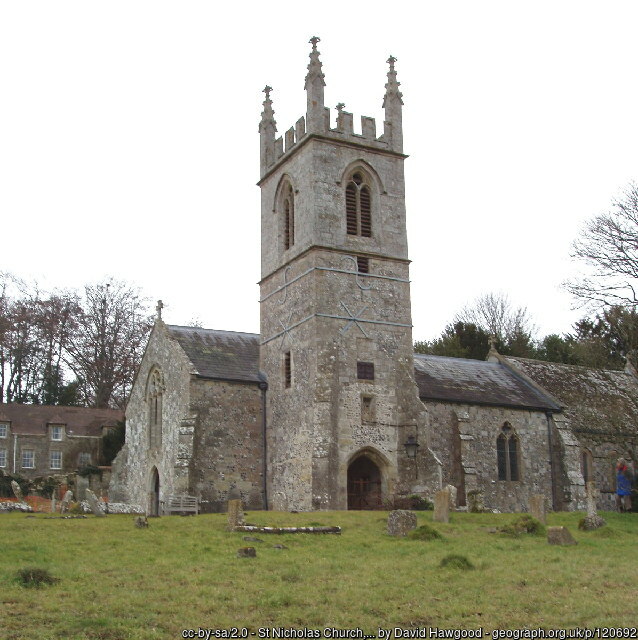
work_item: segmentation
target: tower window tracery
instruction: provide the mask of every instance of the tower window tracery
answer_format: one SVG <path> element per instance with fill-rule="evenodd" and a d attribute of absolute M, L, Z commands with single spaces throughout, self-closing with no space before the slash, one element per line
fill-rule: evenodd
<path fill-rule="evenodd" d="M 284 187 L 283 206 L 284 228 L 284 249 L 287 250 L 294 245 L 295 239 L 295 223 L 294 196 L 292 186 L 288 184 Z"/>
<path fill-rule="evenodd" d="M 347 234 L 365 237 L 371 237 L 372 227 L 371 220 L 372 200 L 370 187 L 367 183 L 362 172 L 356 171 L 347 184 L 345 193 L 346 207 L 346 226 Z"/>

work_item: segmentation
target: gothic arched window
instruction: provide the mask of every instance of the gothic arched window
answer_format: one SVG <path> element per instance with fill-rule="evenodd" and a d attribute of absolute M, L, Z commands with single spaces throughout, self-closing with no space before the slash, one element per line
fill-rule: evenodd
<path fill-rule="evenodd" d="M 293 246 L 295 241 L 295 223 L 294 196 L 292 187 L 289 183 L 284 187 L 283 194 L 283 204 L 282 204 L 284 223 L 284 249 L 286 250 Z"/>
<path fill-rule="evenodd" d="M 355 235 L 365 237 L 371 237 L 371 218 L 372 204 L 371 189 L 362 172 L 355 171 L 347 184 L 345 193 L 346 209 L 346 229 L 348 235 Z"/>
<path fill-rule="evenodd" d="M 497 438 L 497 457 L 498 479 L 504 481 L 516 481 L 520 480 L 520 473 L 519 464 L 520 458 L 518 437 L 510 424 L 506 422 L 503 426 L 500 433 Z"/>
<path fill-rule="evenodd" d="M 161 447 L 162 439 L 162 403 L 164 387 L 161 371 L 156 367 L 151 370 L 148 377 L 146 399 L 147 399 L 148 419 L 149 445 L 152 449 Z"/>

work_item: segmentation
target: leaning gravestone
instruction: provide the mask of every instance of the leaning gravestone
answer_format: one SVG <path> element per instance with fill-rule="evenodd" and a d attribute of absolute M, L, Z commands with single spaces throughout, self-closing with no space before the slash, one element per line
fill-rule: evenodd
<path fill-rule="evenodd" d="M 86 493 L 86 499 L 93 514 L 98 517 L 105 517 L 106 515 L 101 507 L 97 498 L 93 491 L 87 488 Z"/>
<path fill-rule="evenodd" d="M 19 502 L 24 502 L 24 497 L 21 489 L 18 483 L 14 480 L 11 481 L 11 486 L 14 494 L 16 498 Z"/>
<path fill-rule="evenodd" d="M 417 518 L 414 512 L 407 510 L 394 510 L 389 513 L 387 523 L 387 534 L 394 536 L 406 536 L 408 532 L 416 528 L 417 524 Z"/>
<path fill-rule="evenodd" d="M 547 540 L 549 544 L 560 545 L 573 545 L 577 544 L 567 528 L 562 526 L 547 527 Z"/>
<path fill-rule="evenodd" d="M 450 495 L 448 490 L 444 489 L 435 493 L 433 521 L 447 523 L 449 522 L 449 509 Z"/>
<path fill-rule="evenodd" d="M 546 524 L 546 519 L 545 496 L 539 494 L 535 494 L 530 497 L 528 506 L 529 512 L 532 517 L 537 520 L 543 524 Z"/>
<path fill-rule="evenodd" d="M 598 515 L 596 503 L 598 495 L 598 491 L 593 481 L 587 481 L 586 486 L 587 515 L 579 525 L 579 528 L 590 531 L 590 530 L 594 530 L 606 525 L 606 521 L 602 517 Z"/>
<path fill-rule="evenodd" d="M 244 518 L 242 501 L 240 492 L 235 487 L 230 490 L 228 497 L 227 509 L 228 521 L 228 530 L 232 532 L 235 528 L 244 524 Z"/>
<path fill-rule="evenodd" d="M 73 499 L 73 494 L 71 490 L 67 490 L 65 494 L 61 503 L 61 506 L 60 511 L 63 515 L 69 508 L 69 506 Z"/>

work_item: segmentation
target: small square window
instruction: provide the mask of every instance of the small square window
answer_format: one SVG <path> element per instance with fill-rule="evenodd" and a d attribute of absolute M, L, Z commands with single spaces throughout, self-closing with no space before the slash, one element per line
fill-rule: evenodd
<path fill-rule="evenodd" d="M 7 449 L 4 448 L 0 448 L 0 468 L 2 468 L 6 467 L 7 461 Z"/>
<path fill-rule="evenodd" d="M 0 438 L 7 438 L 8 434 L 8 424 L 6 423 L 0 423 Z"/>
<path fill-rule="evenodd" d="M 91 464 L 91 454 L 87 452 L 80 452 L 78 458 L 78 467 L 82 468 L 87 466 Z"/>
<path fill-rule="evenodd" d="M 63 436 L 63 431 L 65 429 L 61 426 L 52 426 L 51 429 L 51 440 L 56 441 L 61 441 Z"/>
<path fill-rule="evenodd" d="M 357 269 L 359 273 L 363 273 L 365 274 L 369 273 L 369 258 L 365 257 L 358 256 L 357 259 Z"/>
<path fill-rule="evenodd" d="M 374 367 L 374 363 L 370 362 L 357 362 L 357 378 L 360 380 L 375 380 Z"/>
<path fill-rule="evenodd" d="M 50 451 L 50 469 L 62 469 L 62 451 Z"/>
<path fill-rule="evenodd" d="M 28 449 L 23 449 L 22 452 L 22 465 L 21 463 L 22 468 L 30 469 L 35 468 L 35 454 L 34 450 Z"/>

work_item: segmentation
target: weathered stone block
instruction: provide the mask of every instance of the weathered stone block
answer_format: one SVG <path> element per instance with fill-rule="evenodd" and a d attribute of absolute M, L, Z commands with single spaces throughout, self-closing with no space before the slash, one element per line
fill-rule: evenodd
<path fill-rule="evenodd" d="M 574 545 L 578 543 L 576 542 L 567 528 L 562 526 L 547 527 L 547 540 L 549 544 L 562 545 Z"/>
<path fill-rule="evenodd" d="M 229 531 L 233 531 L 236 527 L 244 524 L 243 509 L 241 499 L 232 499 L 228 501 L 228 509 L 227 513 L 228 517 L 228 523 L 227 527 Z"/>
<path fill-rule="evenodd" d="M 444 489 L 435 493 L 433 521 L 447 523 L 449 522 L 449 507 L 450 495 L 448 490 Z"/>
<path fill-rule="evenodd" d="M 244 547 L 237 550 L 237 557 L 241 558 L 244 557 L 256 557 L 256 549 L 253 547 Z"/>
<path fill-rule="evenodd" d="M 394 510 L 389 513 L 387 524 L 387 534 L 398 537 L 402 536 L 406 536 L 408 532 L 416 528 L 417 524 L 417 518 L 414 512 L 406 510 Z"/>
<path fill-rule="evenodd" d="M 529 502 L 528 509 L 531 516 L 535 519 L 544 524 L 546 524 L 546 505 L 545 496 L 537 494 L 530 497 Z"/>

